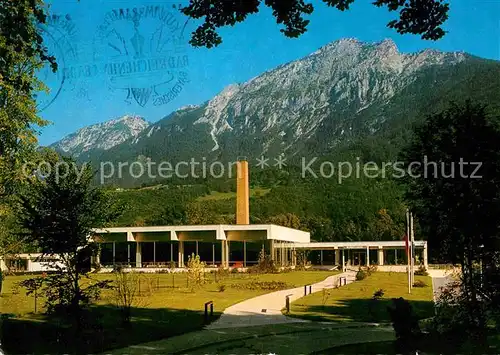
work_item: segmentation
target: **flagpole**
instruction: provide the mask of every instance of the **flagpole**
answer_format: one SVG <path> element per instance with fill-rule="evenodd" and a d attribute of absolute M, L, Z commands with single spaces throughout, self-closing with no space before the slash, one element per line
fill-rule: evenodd
<path fill-rule="evenodd" d="M 410 218 L 409 211 L 407 208 L 406 213 L 406 226 L 405 245 L 405 250 L 407 258 L 407 265 L 408 263 L 407 269 L 408 289 L 408 293 L 411 294 L 411 283 L 410 270 L 410 266 L 409 249 L 407 248 L 406 247 L 408 244 L 410 232 Z"/>
<path fill-rule="evenodd" d="M 414 231 L 413 215 L 410 211 L 410 218 L 411 238 L 411 242 L 410 246 L 411 246 L 410 252 L 411 258 L 411 286 L 413 289 L 414 277 Z"/>

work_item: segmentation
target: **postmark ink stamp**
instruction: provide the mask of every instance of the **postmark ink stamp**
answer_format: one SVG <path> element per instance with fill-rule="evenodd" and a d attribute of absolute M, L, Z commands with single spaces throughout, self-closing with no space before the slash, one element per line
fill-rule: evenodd
<path fill-rule="evenodd" d="M 105 14 L 103 23 L 99 26 L 94 41 L 94 62 L 96 62 L 110 89 L 123 91 L 125 101 L 130 104 L 134 102 L 143 107 L 151 104 L 157 106 L 167 104 L 177 97 L 189 79 L 188 73 L 189 61 L 186 52 L 187 41 L 184 36 L 184 31 L 187 23 L 176 5 L 145 5 L 140 7 L 112 9 Z"/>
<path fill-rule="evenodd" d="M 52 89 L 48 92 L 42 91 L 37 94 L 37 107 L 39 112 L 42 112 L 55 102 L 65 89 L 72 84 L 72 80 L 68 77 L 66 68 L 73 62 L 77 61 L 77 50 L 75 46 L 76 28 L 69 14 L 62 15 L 52 14 L 47 16 L 46 23 L 38 26 L 44 39 L 44 43 L 47 47 L 49 53 L 55 56 L 58 68 L 55 74 L 47 63 L 39 72 L 38 76 L 40 80 Z"/>

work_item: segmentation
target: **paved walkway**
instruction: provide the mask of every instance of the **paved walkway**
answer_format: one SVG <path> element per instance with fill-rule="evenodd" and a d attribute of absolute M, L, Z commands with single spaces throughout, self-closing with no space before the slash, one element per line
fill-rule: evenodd
<path fill-rule="evenodd" d="M 438 299 L 441 293 L 443 287 L 444 288 L 449 283 L 453 281 L 452 272 L 453 271 L 445 270 L 428 270 L 429 274 L 430 277 L 431 275 L 432 281 L 433 293 L 434 303 Z"/>
<path fill-rule="evenodd" d="M 310 321 L 288 317 L 282 314 L 281 311 L 285 306 L 286 295 L 290 295 L 290 303 L 304 296 L 304 286 L 297 288 L 279 291 L 263 295 L 250 299 L 244 301 L 227 308 L 219 319 L 211 324 L 207 325 L 206 329 L 216 329 L 274 324 L 297 323 L 306 323 Z M 312 285 L 312 293 L 331 288 L 338 284 L 340 277 L 345 277 L 348 284 L 354 281 L 356 272 L 351 271 L 331 276 L 323 281 Z"/>

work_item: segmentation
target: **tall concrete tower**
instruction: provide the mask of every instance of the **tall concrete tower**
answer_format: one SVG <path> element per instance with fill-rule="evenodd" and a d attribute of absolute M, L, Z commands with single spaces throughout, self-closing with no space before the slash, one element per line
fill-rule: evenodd
<path fill-rule="evenodd" d="M 246 158 L 238 158 L 236 165 L 237 167 L 237 182 L 236 186 L 237 190 L 236 213 L 236 224 L 249 224 L 249 187 L 248 164 Z"/>

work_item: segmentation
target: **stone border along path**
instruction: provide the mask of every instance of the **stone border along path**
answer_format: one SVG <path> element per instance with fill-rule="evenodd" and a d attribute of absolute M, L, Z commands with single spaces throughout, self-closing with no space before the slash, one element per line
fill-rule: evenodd
<path fill-rule="evenodd" d="M 290 295 L 290 303 L 304 296 L 304 286 L 296 288 L 278 291 L 252 298 L 236 304 L 227 308 L 218 320 L 206 326 L 205 329 L 211 330 L 216 329 L 253 326 L 260 325 L 295 323 L 308 323 L 311 321 L 288 317 L 282 314 L 281 310 L 285 307 L 285 300 L 287 295 Z M 318 292 L 324 289 L 330 289 L 337 285 L 340 277 L 345 277 L 347 285 L 355 280 L 356 271 L 349 271 L 339 274 L 330 276 L 318 283 L 312 284 L 312 292 Z"/>

